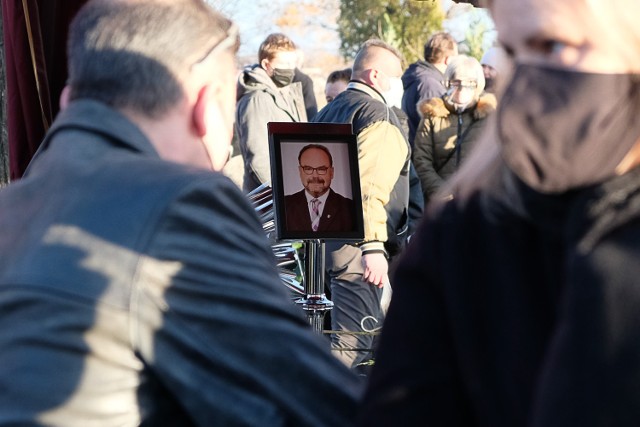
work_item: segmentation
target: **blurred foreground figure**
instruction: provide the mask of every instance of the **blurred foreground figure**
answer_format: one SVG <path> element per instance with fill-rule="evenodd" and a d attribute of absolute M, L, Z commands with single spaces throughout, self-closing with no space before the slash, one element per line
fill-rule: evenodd
<path fill-rule="evenodd" d="M 69 44 L 69 83 L 62 96 L 61 112 L 24 178 L 0 192 L 0 425 L 111 426 L 228 426 L 351 425 L 358 391 L 353 375 L 329 353 L 326 342 L 312 333 L 299 309 L 291 304 L 277 274 L 272 254 L 254 211 L 234 184 L 218 172 L 227 160 L 234 116 L 237 36 L 233 24 L 198 0 L 100 0 L 87 3 L 71 25 Z"/>
<path fill-rule="evenodd" d="M 362 414 L 363 425 L 530 426 L 637 426 L 640 420 L 640 206 L 640 120 L 640 29 L 636 19 L 640 14 L 638 0 L 587 1 L 581 0 L 494 0 L 488 3 L 502 43 L 514 59 L 513 73 L 485 137 L 451 184 L 453 200 L 433 205 L 393 276 L 394 294 L 383 331 L 380 348 Z"/>

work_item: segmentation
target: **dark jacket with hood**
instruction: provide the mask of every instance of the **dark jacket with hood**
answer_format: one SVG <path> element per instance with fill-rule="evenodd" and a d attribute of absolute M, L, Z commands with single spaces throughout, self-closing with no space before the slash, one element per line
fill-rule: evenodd
<path fill-rule="evenodd" d="M 237 135 L 241 152 L 244 162 L 244 172 L 243 187 L 244 191 L 250 191 L 262 184 L 271 181 L 271 175 L 267 127 L 267 122 L 299 122 L 307 120 L 301 85 L 298 81 L 282 88 L 277 87 L 265 71 L 258 64 L 245 68 L 239 76 L 238 85 L 238 102 L 236 111 L 235 134 Z"/>
<path fill-rule="evenodd" d="M 221 174 L 164 160 L 140 129 L 118 112 L 96 101 L 76 100 L 59 114 L 24 178 L 0 191 L 0 425 L 103 426 L 241 426 L 348 425 L 358 396 L 358 381 L 326 350 L 324 342 L 312 335 L 306 319 L 291 302 L 278 276 L 274 257 L 255 212 L 235 185 Z M 314 386 L 299 386 L 302 377 Z"/>
<path fill-rule="evenodd" d="M 432 64 L 424 61 L 417 61 L 409 66 L 402 76 L 404 92 L 402 100 L 402 107 L 409 119 L 409 142 L 413 148 L 416 134 L 421 117 L 417 108 L 419 101 L 444 95 L 446 91 L 444 84 L 444 74 Z"/>

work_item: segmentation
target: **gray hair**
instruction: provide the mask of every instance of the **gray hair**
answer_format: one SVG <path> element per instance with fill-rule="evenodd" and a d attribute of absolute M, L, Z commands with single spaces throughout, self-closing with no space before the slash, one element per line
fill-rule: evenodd
<path fill-rule="evenodd" d="M 215 11 L 202 0 L 90 0 L 77 14 L 70 26 L 68 44 L 68 59 L 70 100 L 85 98 L 97 100 L 118 109 L 126 108 L 155 119 L 165 113 L 184 96 L 180 76 L 186 75 L 194 64 L 207 57 L 216 44 L 228 37 L 228 32 L 232 27 L 232 22 Z M 235 39 L 235 53 L 238 43 Z"/>
<path fill-rule="evenodd" d="M 477 86 L 475 96 L 477 99 L 483 91 L 485 86 L 485 79 L 483 70 L 481 64 L 475 58 L 464 55 L 459 55 L 452 58 L 447 67 L 444 74 L 445 78 L 445 81 L 460 79 L 472 79 L 477 82 Z"/>

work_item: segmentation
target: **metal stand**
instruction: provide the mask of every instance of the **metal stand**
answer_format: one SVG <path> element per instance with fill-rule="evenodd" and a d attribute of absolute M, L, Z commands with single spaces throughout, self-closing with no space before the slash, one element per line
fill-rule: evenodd
<path fill-rule="evenodd" d="M 325 264 L 325 245 L 323 241 L 317 239 L 304 241 L 305 266 L 304 277 L 305 297 L 295 300 L 296 304 L 300 304 L 307 314 L 307 317 L 314 331 L 322 334 L 325 313 L 333 308 L 333 302 L 326 298 L 324 290 Z"/>

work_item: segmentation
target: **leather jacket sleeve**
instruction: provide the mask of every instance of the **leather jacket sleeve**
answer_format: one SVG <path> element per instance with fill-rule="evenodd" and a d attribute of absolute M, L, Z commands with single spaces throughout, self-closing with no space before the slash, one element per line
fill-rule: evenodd
<path fill-rule="evenodd" d="M 361 384 L 327 349 L 327 344 L 311 331 L 300 309 L 292 303 L 277 274 L 273 256 L 255 213 L 238 189 L 229 181 L 205 179 L 194 183 L 171 204 L 149 244 L 148 255 L 142 258 L 132 292 L 131 333 L 133 344 L 151 373 L 179 401 L 196 425 L 328 425 L 352 425 Z"/>

